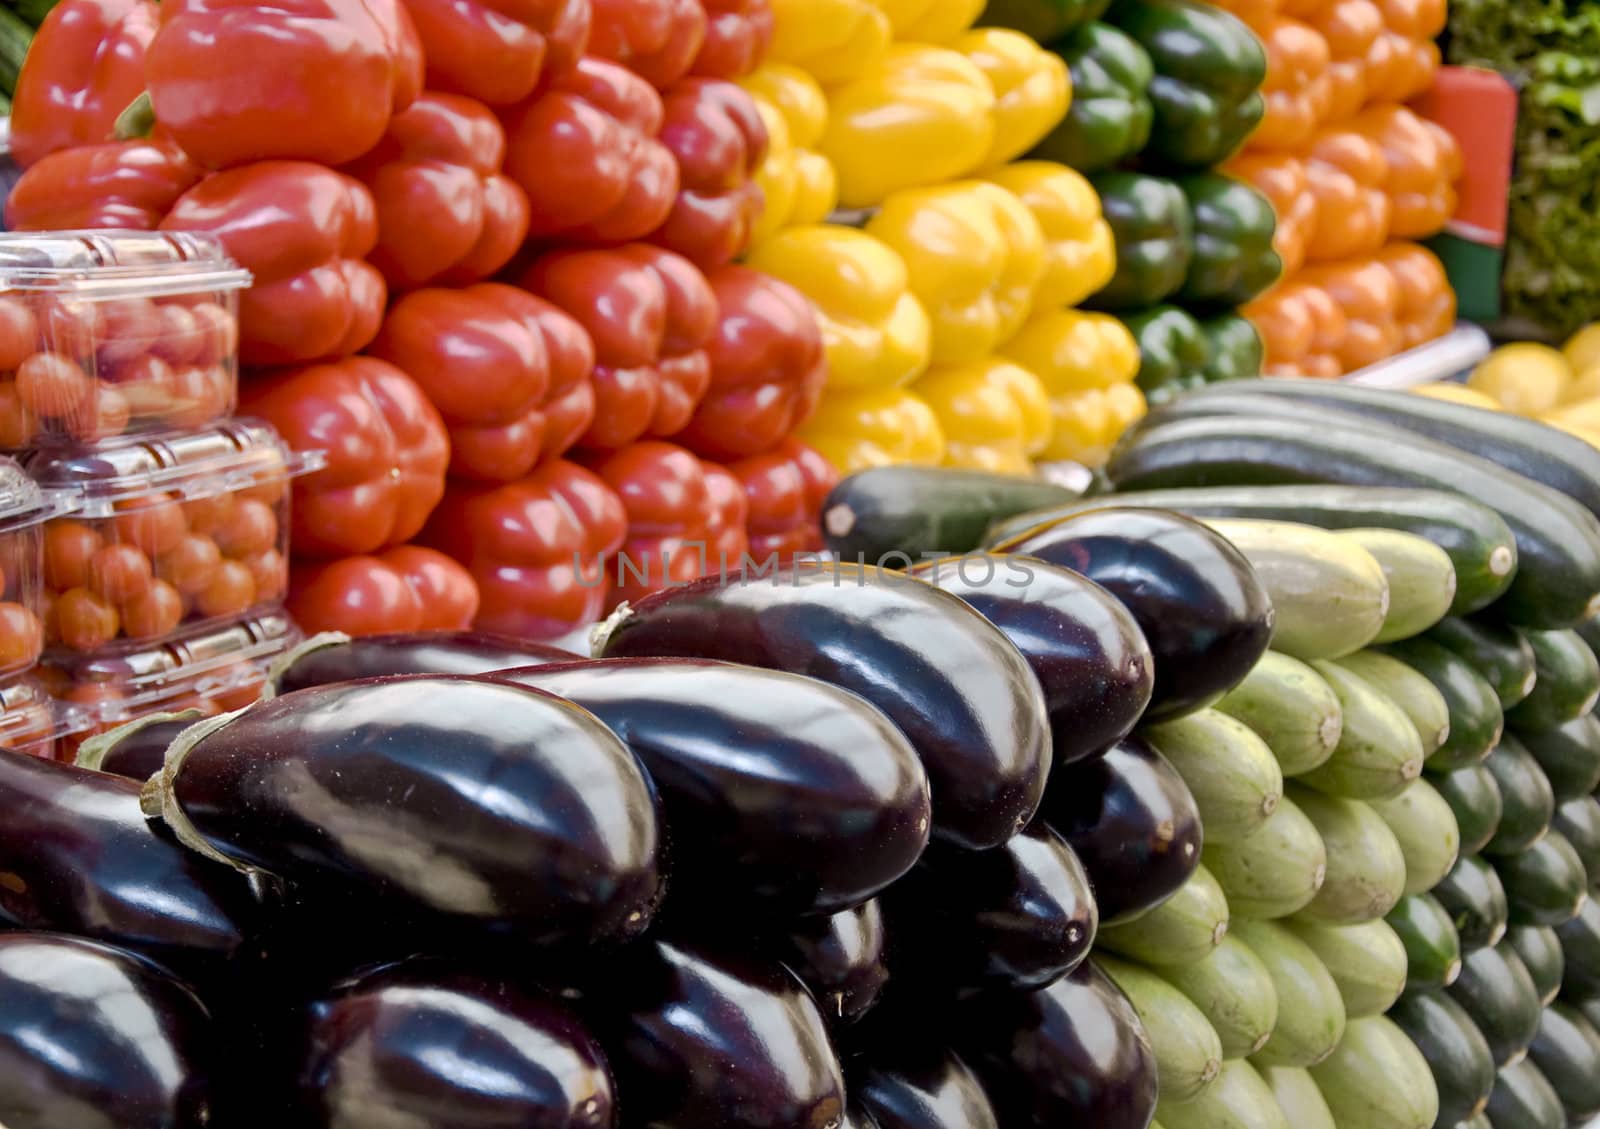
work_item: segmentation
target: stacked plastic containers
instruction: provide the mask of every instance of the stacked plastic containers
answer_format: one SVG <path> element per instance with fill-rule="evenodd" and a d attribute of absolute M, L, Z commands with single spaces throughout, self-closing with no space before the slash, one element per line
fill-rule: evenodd
<path fill-rule="evenodd" d="M 236 417 L 238 293 L 251 281 L 210 237 L 186 233 L 71 232 L 0 236 L 0 447 L 10 453 L 0 470 L 0 746 L 70 760 L 87 737 L 152 713 L 192 710 L 213 713 L 247 704 L 258 692 L 269 664 L 299 639 L 282 607 L 287 583 L 289 478 L 314 462 L 289 450 L 267 423 Z"/>

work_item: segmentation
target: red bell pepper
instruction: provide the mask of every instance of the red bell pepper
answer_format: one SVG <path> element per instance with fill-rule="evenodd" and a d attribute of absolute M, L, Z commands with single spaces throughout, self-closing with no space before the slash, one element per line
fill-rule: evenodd
<path fill-rule="evenodd" d="M 730 262 L 748 246 L 754 226 L 760 219 L 765 199 L 754 178 L 767 156 L 768 132 L 755 101 L 743 89 L 725 80 L 694 77 L 678 82 L 664 97 L 665 116 L 660 140 L 676 158 L 681 188 L 665 222 L 650 239 L 707 268 Z"/>
<path fill-rule="evenodd" d="M 54 151 L 112 141 L 117 118 L 145 88 L 145 56 L 158 27 L 159 9 L 149 0 L 62 0 L 47 16 L 36 33 L 19 74 L 12 100 L 9 147 L 12 158 L 26 169 Z"/>
<path fill-rule="evenodd" d="M 722 459 L 756 454 L 776 446 L 812 414 L 822 394 L 828 371 L 821 330 L 812 303 L 787 283 L 750 268 L 729 264 L 707 275 L 720 308 L 717 331 L 709 346 L 711 373 L 710 388 L 678 441 L 705 456 Z"/>
<path fill-rule="evenodd" d="M 594 421 L 580 440 L 581 446 L 616 450 L 644 437 L 669 437 L 686 427 L 712 379 L 707 349 L 717 329 L 717 298 L 705 276 L 684 258 L 652 245 L 633 244 L 611 249 L 553 251 L 534 262 L 522 279 L 525 286 L 571 314 L 588 332 L 594 343 L 597 361 L 593 376 L 596 404 Z"/>
<path fill-rule="evenodd" d="M 254 275 L 254 285 L 242 293 L 240 305 L 240 359 L 249 364 L 283 364 L 347 355 L 369 344 L 381 323 L 387 293 L 382 275 L 364 259 L 377 242 L 377 223 L 372 195 L 358 181 L 318 165 L 287 161 L 268 161 L 215 173 L 181 196 L 160 226 L 165 229 L 215 232 L 233 258 Z"/>
<path fill-rule="evenodd" d="M 204 166 L 220 168 L 274 158 L 300 159 L 334 165 L 354 160 L 378 144 L 393 113 L 404 110 L 422 90 L 422 52 L 416 28 L 398 0 L 162 0 L 159 29 L 147 52 L 145 77 L 155 118 L 191 157 Z"/>
<path fill-rule="evenodd" d="M 708 27 L 707 13 L 699 0 L 592 0 L 594 17 L 589 50 L 595 55 L 621 64 L 659 89 L 666 88 L 688 73 L 703 45 Z"/>
<path fill-rule="evenodd" d="M 172 145 L 149 141 L 128 141 L 82 146 L 53 153 L 28 168 L 13 187 L 5 203 L 6 227 L 13 231 L 40 231 L 103 228 L 154 230 L 179 197 L 198 181 L 202 171 Z"/>
<path fill-rule="evenodd" d="M 390 362 L 414 378 L 452 430 L 452 474 L 481 480 L 508 481 L 526 476 L 537 464 L 563 455 L 591 423 L 595 399 L 587 380 L 594 364 L 594 348 L 585 330 L 562 310 L 526 291 L 502 284 L 484 283 L 458 290 L 428 288 L 410 293 L 393 306 L 369 352 Z"/>
<path fill-rule="evenodd" d="M 838 472 L 816 449 L 792 437 L 770 451 L 728 464 L 727 470 L 741 483 L 749 506 L 746 527 L 751 558 L 764 565 L 768 558 L 776 553 L 780 564 L 789 564 L 797 553 L 819 552 L 825 547 L 819 520 L 823 503 L 840 478 Z"/>
<path fill-rule="evenodd" d="M 557 459 L 538 468 L 532 475 L 511 483 L 487 485 L 453 481 L 421 539 L 462 561 L 479 586 L 480 604 L 474 627 L 529 639 L 554 639 L 598 618 L 605 606 L 608 584 L 602 562 L 621 548 L 629 521 L 621 500 L 599 477 L 572 462 Z"/>
<path fill-rule="evenodd" d="M 532 94 L 543 79 L 554 78 L 574 68 L 588 47 L 591 23 L 591 0 L 404 0 L 426 47 L 428 88 L 462 94 L 495 106 L 519 102 Z"/>
<path fill-rule="evenodd" d="M 723 468 L 701 460 L 691 452 L 670 442 L 644 441 L 594 459 L 590 466 L 620 497 L 628 518 L 627 537 L 615 559 L 605 565 L 612 586 L 608 607 L 722 571 L 732 574 L 738 570 L 748 546 L 745 531 L 747 506 L 742 485 Z"/>
<path fill-rule="evenodd" d="M 297 623 L 307 632 L 339 631 L 351 636 L 469 628 L 478 611 L 479 599 L 476 582 L 461 565 L 441 552 L 415 545 L 402 545 L 375 556 L 359 555 L 327 561 L 300 561 L 293 566 L 287 606 Z"/>
<path fill-rule="evenodd" d="M 324 468 L 295 480 L 291 511 L 293 549 L 298 555 L 333 556 L 370 553 L 415 537 L 442 495 L 450 445 L 442 419 L 413 380 L 386 362 L 370 357 L 350 357 L 336 362 L 282 370 L 247 381 L 241 391 L 241 413 L 268 420 L 295 450 L 321 450 L 327 454 Z"/>
<path fill-rule="evenodd" d="M 679 186 L 678 166 L 671 152 L 658 140 L 664 113 L 660 95 L 643 80 L 616 64 L 587 58 L 534 98 L 508 111 L 505 117 L 508 145 L 504 171 L 525 190 L 531 205 L 530 235 L 537 239 L 613 243 L 642 238 L 660 226 L 671 212 Z"/>
<path fill-rule="evenodd" d="M 703 4 L 709 19 L 705 40 L 691 70 L 695 74 L 728 79 L 744 77 L 757 69 L 765 57 L 775 30 L 775 17 L 770 0 L 704 0 Z"/>
<path fill-rule="evenodd" d="M 345 170 L 368 186 L 377 205 L 378 243 L 370 258 L 395 290 L 433 284 L 464 285 L 490 277 L 506 265 L 527 237 L 530 204 L 520 186 L 500 172 L 507 147 L 503 128 L 486 106 L 462 95 L 427 93 L 391 120 L 387 133 L 376 149 Z"/>

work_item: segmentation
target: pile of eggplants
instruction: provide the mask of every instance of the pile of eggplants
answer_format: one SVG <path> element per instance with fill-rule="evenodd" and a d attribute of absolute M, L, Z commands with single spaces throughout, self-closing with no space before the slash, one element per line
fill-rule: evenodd
<path fill-rule="evenodd" d="M 925 561 L 904 572 L 802 560 L 775 574 L 709 578 L 626 605 L 595 632 L 594 658 L 476 633 L 317 638 L 278 666 L 265 699 L 233 715 L 150 717 L 85 744 L 77 766 L 0 754 L 0 1124 L 9 1129 L 185 1129 L 295 1125 L 307 1129 L 946 1129 L 1147 1128 L 1158 1096 L 1151 1045 L 1126 997 L 1086 961 L 1101 921 L 1125 920 L 1160 904 L 1194 871 L 1200 825 L 1184 781 L 1134 727 L 1207 706 L 1251 668 L 1271 636 L 1271 607 L 1244 559 L 1198 524 L 1152 511 L 1100 510 L 1032 530 L 995 554 Z"/>

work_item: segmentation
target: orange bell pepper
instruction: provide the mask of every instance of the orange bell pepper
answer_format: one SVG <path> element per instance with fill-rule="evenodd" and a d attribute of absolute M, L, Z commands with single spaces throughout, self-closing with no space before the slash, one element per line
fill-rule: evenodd
<path fill-rule="evenodd" d="M 1374 259 L 1332 264 L 1310 268 L 1301 274 L 1300 281 L 1322 289 L 1343 312 L 1346 324 L 1344 336 L 1334 353 L 1345 375 L 1389 357 L 1401 350 L 1402 335 L 1397 321 L 1401 292 L 1395 278 L 1381 262 Z"/>
<path fill-rule="evenodd" d="M 1454 185 L 1462 173 L 1462 158 L 1459 146 L 1450 132 L 1398 105 L 1383 105 L 1367 108 L 1352 124 L 1352 129 L 1369 139 L 1382 153 L 1389 172 L 1383 184 L 1390 201 L 1390 234 L 1403 238 L 1419 238 L 1438 233 L 1454 213 L 1457 199 Z"/>
<path fill-rule="evenodd" d="M 1215 0 L 1214 6 L 1229 12 L 1248 25 L 1259 34 L 1259 26 L 1279 16 L 1282 5 L 1279 0 Z"/>
<path fill-rule="evenodd" d="M 1317 223 L 1307 246 L 1307 259 L 1314 262 L 1370 256 L 1380 249 L 1388 237 L 1390 223 L 1390 198 L 1385 191 L 1389 168 L 1383 152 L 1370 136 L 1345 127 L 1321 132 L 1313 142 L 1306 164 L 1307 181 L 1317 208 Z"/>
<path fill-rule="evenodd" d="M 1441 336 L 1453 327 L 1456 315 L 1456 295 L 1448 281 L 1442 264 L 1432 252 L 1414 243 L 1397 241 L 1384 248 L 1377 259 L 1395 279 L 1399 293 L 1398 322 L 1404 348 L 1411 348 Z"/>
<path fill-rule="evenodd" d="M 1380 82 L 1368 77 L 1368 94 L 1372 100 L 1403 102 L 1429 88 L 1440 64 L 1440 52 L 1435 41 L 1446 25 L 1446 0 L 1378 0 L 1385 27 L 1382 37 L 1388 41 L 1392 59 Z"/>
<path fill-rule="evenodd" d="M 1263 342 L 1265 353 L 1263 375 L 1335 378 L 1341 375 L 1341 366 L 1335 354 L 1345 336 L 1346 322 L 1343 312 L 1326 291 L 1298 280 L 1276 287 L 1241 310 L 1254 325 Z"/>
<path fill-rule="evenodd" d="M 1311 193 L 1305 163 L 1291 154 L 1271 154 L 1247 152 L 1231 160 L 1223 169 L 1228 174 L 1250 183 L 1272 203 L 1277 219 L 1272 245 L 1282 261 L 1282 276 L 1290 276 L 1304 264 L 1308 245 L 1314 233 L 1317 219 L 1317 201 Z"/>
<path fill-rule="evenodd" d="M 1341 122 L 1353 116 L 1367 100 L 1366 75 L 1373 46 L 1384 31 L 1382 12 L 1371 0 L 1334 0 L 1331 4 L 1315 3 L 1303 16 L 1309 25 L 1321 34 L 1329 47 L 1330 61 L 1328 68 L 1328 107 L 1323 120 L 1327 123 Z"/>
<path fill-rule="evenodd" d="M 1247 143 L 1251 149 L 1275 151 L 1301 149 L 1327 113 L 1330 98 L 1329 69 L 1331 58 L 1328 43 L 1319 32 L 1297 19 L 1274 17 L 1252 26 L 1266 50 L 1268 60 L 1266 80 L 1262 91 L 1266 101 L 1265 115 Z"/>

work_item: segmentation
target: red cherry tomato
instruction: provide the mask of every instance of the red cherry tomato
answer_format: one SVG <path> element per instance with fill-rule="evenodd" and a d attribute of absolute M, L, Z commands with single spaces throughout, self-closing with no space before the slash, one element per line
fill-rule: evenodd
<path fill-rule="evenodd" d="M 55 605 L 56 628 L 63 644 L 73 650 L 88 651 L 102 647 L 116 638 L 120 629 L 120 618 L 116 608 L 85 588 L 74 588 L 61 594 Z"/>
<path fill-rule="evenodd" d="M 204 590 L 210 585 L 222 558 L 220 551 L 214 541 L 200 533 L 190 533 L 180 540 L 174 548 L 156 560 L 155 575 L 175 587 L 183 595 L 192 596 Z"/>
<path fill-rule="evenodd" d="M 175 586 L 161 580 L 155 580 L 143 592 L 122 604 L 121 611 L 123 631 L 131 639 L 151 640 L 171 634 L 180 624 L 184 615 L 184 601 Z"/>
<path fill-rule="evenodd" d="M 90 590 L 112 604 L 122 604 L 145 592 L 151 585 L 153 578 L 151 562 L 139 549 L 129 544 L 118 543 L 105 546 L 97 552 L 89 562 L 88 575 Z"/>
<path fill-rule="evenodd" d="M 188 532 L 188 523 L 181 505 L 169 496 L 159 494 L 130 500 L 117 504 L 118 514 L 114 521 L 117 539 L 133 545 L 153 558 L 172 550 Z"/>
<path fill-rule="evenodd" d="M 43 539 L 44 581 L 48 588 L 63 590 L 88 586 L 90 561 L 105 543 L 96 526 L 84 522 L 66 519 L 56 519 L 45 526 Z"/>

